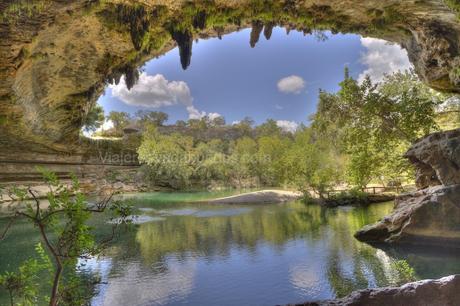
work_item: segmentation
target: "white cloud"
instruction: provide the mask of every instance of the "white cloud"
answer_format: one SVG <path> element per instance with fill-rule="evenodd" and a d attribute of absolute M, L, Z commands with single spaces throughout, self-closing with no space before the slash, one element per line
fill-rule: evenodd
<path fill-rule="evenodd" d="M 156 108 L 178 104 L 180 103 L 186 106 L 192 106 L 193 100 L 188 85 L 182 81 L 168 81 L 162 74 L 149 75 L 144 72 L 140 76 L 138 81 L 130 90 L 127 88 L 124 76 L 121 79 L 118 85 L 113 84 L 109 86 L 112 90 L 112 95 L 118 98 L 127 104 L 137 106 Z"/>
<path fill-rule="evenodd" d="M 361 63 L 368 67 L 368 68 L 359 75 L 358 81 L 362 82 L 367 74 L 372 78 L 372 80 L 377 82 L 381 80 L 385 74 L 389 74 L 398 71 L 398 70 L 403 71 L 411 68 L 412 66 L 409 61 L 407 51 L 396 44 L 391 44 L 383 40 L 372 38 L 361 38 L 361 45 L 368 50 L 362 54 L 360 59 Z"/>
<path fill-rule="evenodd" d="M 215 113 L 208 113 L 207 116 L 210 120 L 213 120 L 220 117 L 224 117 L 221 114 L 217 113 L 213 112 Z"/>
<path fill-rule="evenodd" d="M 284 108 L 284 107 L 278 104 L 276 104 L 275 107 L 277 110 L 283 110 Z"/>
<path fill-rule="evenodd" d="M 113 121 L 111 120 L 106 120 L 98 130 L 104 130 L 102 131 L 108 130 L 114 127 Z"/>
<path fill-rule="evenodd" d="M 236 120 L 232 122 L 232 125 L 237 125 L 242 122 L 240 120 Z"/>
<path fill-rule="evenodd" d="M 110 129 L 114 127 L 113 121 L 109 120 L 105 120 L 103 124 L 93 132 L 83 131 L 84 136 L 88 137 L 92 137 L 94 133 L 102 131 L 105 131 Z"/>
<path fill-rule="evenodd" d="M 299 124 L 293 121 L 283 120 L 277 120 L 276 122 L 278 127 L 280 127 L 283 131 L 288 132 L 294 133 L 297 129 Z"/>
<path fill-rule="evenodd" d="M 189 106 L 186 108 L 188 113 L 189 113 L 189 119 L 201 119 L 202 117 L 206 116 L 206 112 L 202 111 L 200 111 L 197 109 L 192 105 L 193 106 Z"/>
<path fill-rule="evenodd" d="M 207 115 L 205 111 L 199 111 L 193 104 L 193 98 L 189 87 L 185 81 L 168 81 L 162 74 L 150 75 L 144 72 L 140 74 L 138 82 L 130 89 L 127 88 L 124 75 L 120 80 L 119 84 L 113 84 L 109 85 L 112 91 L 112 96 L 117 98 L 129 105 L 146 107 L 149 108 L 156 108 L 181 104 L 185 106 L 187 111 L 189 114 L 189 119 L 199 119 Z"/>
<path fill-rule="evenodd" d="M 278 90 L 281 92 L 289 94 L 299 94 L 305 87 L 305 83 L 304 79 L 299 76 L 293 75 L 286 77 L 279 80 L 277 84 Z"/>

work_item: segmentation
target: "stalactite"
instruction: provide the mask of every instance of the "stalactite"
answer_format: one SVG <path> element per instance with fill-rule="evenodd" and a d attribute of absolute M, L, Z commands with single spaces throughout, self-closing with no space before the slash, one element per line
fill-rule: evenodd
<path fill-rule="evenodd" d="M 207 17 L 206 12 L 200 11 L 202 12 L 198 12 L 193 18 L 192 24 L 195 29 L 197 29 L 204 30 L 206 27 L 206 19 Z"/>
<path fill-rule="evenodd" d="M 139 78 L 139 71 L 136 67 L 126 66 L 125 71 L 124 71 L 126 87 L 127 87 L 129 91 L 137 82 Z"/>
<path fill-rule="evenodd" d="M 222 35 L 224 31 L 223 27 L 215 27 L 214 29 L 216 32 L 219 40 L 222 40 Z"/>
<path fill-rule="evenodd" d="M 172 37 L 176 42 L 179 48 L 179 52 L 181 64 L 183 69 L 186 70 L 189 66 L 191 62 L 192 51 L 193 41 L 193 36 L 191 32 L 187 30 L 188 31 L 180 32 L 175 31 L 171 33 Z"/>
<path fill-rule="evenodd" d="M 260 21 L 253 21 L 252 24 L 252 28 L 250 36 L 250 45 L 253 49 L 259 40 L 260 36 L 260 35 L 263 29 L 263 23 Z"/>
<path fill-rule="evenodd" d="M 264 35 L 267 40 L 271 40 L 270 39 L 272 35 L 273 29 L 275 25 L 275 24 L 271 22 L 267 22 L 269 23 L 265 24 L 264 31 Z"/>
<path fill-rule="evenodd" d="M 206 19 L 207 17 L 206 12 L 202 11 L 200 11 L 195 15 L 193 19 L 192 24 L 195 29 L 201 29 L 201 30 L 205 29 L 206 25 Z"/>

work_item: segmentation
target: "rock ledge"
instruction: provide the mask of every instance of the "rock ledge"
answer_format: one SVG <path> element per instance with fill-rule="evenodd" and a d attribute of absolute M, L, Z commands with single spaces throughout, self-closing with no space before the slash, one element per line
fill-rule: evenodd
<path fill-rule="evenodd" d="M 460 275 L 452 275 L 436 280 L 424 280 L 406 284 L 400 287 L 389 287 L 372 289 L 368 289 L 356 291 L 345 297 L 340 299 L 317 302 L 309 302 L 302 304 L 298 304 L 298 306 L 314 306 L 351 305 L 382 306 L 386 305 L 399 306 L 410 306 L 414 305 L 421 306 L 454 306 L 459 305 L 460 297 Z"/>

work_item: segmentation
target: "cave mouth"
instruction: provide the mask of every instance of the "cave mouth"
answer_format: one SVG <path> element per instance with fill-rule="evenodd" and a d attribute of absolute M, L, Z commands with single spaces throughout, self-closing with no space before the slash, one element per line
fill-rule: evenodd
<path fill-rule="evenodd" d="M 255 46 L 260 35 L 269 36 L 274 27 L 278 26 L 303 32 L 307 34 L 328 31 L 332 33 L 356 33 L 366 37 L 374 37 L 399 44 L 408 51 L 409 58 L 420 78 L 432 88 L 452 92 L 458 92 L 458 33 L 460 29 L 455 11 L 442 2 L 423 1 L 416 4 L 399 2 L 381 3 L 366 2 L 350 10 L 349 6 L 341 1 L 314 4 L 303 0 L 270 1 L 262 0 L 252 0 L 239 2 L 207 1 L 191 1 L 180 3 L 124 3 L 108 1 L 83 1 L 74 4 L 47 2 L 42 5 L 7 7 L 3 17 L 6 26 L 2 28 L 1 36 L 9 37 L 5 50 L 5 82 L 1 85 L 2 113 L 0 118 L 2 138 L 7 143 L 23 142 L 37 150 L 61 152 L 72 152 L 79 149 L 78 141 L 80 129 L 90 110 L 104 90 L 105 84 L 118 82 L 123 74 L 128 86 L 134 85 L 139 67 L 152 58 L 164 54 L 178 45 L 181 65 L 184 69 L 190 66 L 193 40 L 201 38 L 221 37 L 226 34 L 251 27 L 250 45 Z"/>
<path fill-rule="evenodd" d="M 396 44 L 381 40 L 353 34 L 334 34 L 330 31 L 315 31 L 311 33 L 279 27 L 265 25 L 261 27 L 244 29 L 213 38 L 197 38 L 193 44 L 193 52 L 184 60 L 180 46 L 173 49 L 162 56 L 147 61 L 132 73 L 123 75 L 106 86 L 103 94 L 97 101 L 97 105 L 103 108 L 107 117 L 112 112 L 128 113 L 133 119 L 137 114 L 153 111 L 167 113 L 167 118 L 163 124 L 171 126 L 184 125 L 186 121 L 206 117 L 212 120 L 220 116 L 228 126 L 248 117 L 253 119 L 257 125 L 268 119 L 274 119 L 285 131 L 292 131 L 301 124 L 308 125 L 309 119 L 315 112 L 320 90 L 336 91 L 343 77 L 345 66 L 349 69 L 352 77 L 362 80 L 369 74 L 374 81 L 379 81 L 387 74 L 412 69 L 406 51 Z M 109 119 L 97 130 L 113 128 L 113 123 Z M 136 124 L 130 124 L 127 128 L 127 134 L 136 130 Z M 82 126 L 86 136 L 92 135 L 94 131 L 88 131 Z M 184 68 L 185 60 L 190 65 Z"/>
<path fill-rule="evenodd" d="M 121 101 L 107 101 L 103 106 L 113 106 L 117 103 L 143 105 L 144 110 L 171 110 L 170 115 L 176 114 L 175 122 L 198 118 L 219 119 L 215 114 L 230 116 L 222 106 L 227 105 L 231 111 L 252 111 L 259 123 L 268 118 L 275 118 L 275 128 L 292 128 L 294 123 L 307 123 L 308 110 L 315 111 L 316 92 L 323 87 L 331 93 L 335 89 L 320 82 L 313 87 L 314 80 L 303 74 L 309 71 L 300 64 L 300 57 L 286 55 L 298 71 L 280 71 L 276 78 L 268 79 L 270 73 L 261 70 L 261 65 L 253 67 L 264 82 L 255 93 L 277 93 L 279 100 L 299 99 L 288 105 L 279 105 L 282 109 L 277 108 L 277 101 L 260 98 L 264 104 L 254 107 L 254 97 L 234 97 L 241 105 L 219 102 L 233 93 L 253 92 L 249 90 L 235 90 L 228 92 L 228 88 L 210 84 L 223 79 L 219 77 L 201 81 L 217 92 L 216 98 L 207 101 L 199 95 L 212 96 L 185 78 L 195 74 L 197 69 L 209 68 L 211 55 L 206 53 L 204 65 L 199 63 L 201 45 L 222 38 L 220 45 L 225 46 L 227 34 L 241 31 L 246 48 L 258 52 L 276 39 L 278 32 L 291 31 L 292 36 L 306 34 L 308 39 L 320 40 L 317 45 L 333 43 L 339 38 L 353 39 L 370 52 L 370 60 L 375 63 L 375 56 L 382 53 L 377 47 L 402 50 L 398 45 L 408 52 L 402 60 L 406 64 L 411 63 L 420 79 L 432 88 L 451 93 L 460 91 L 460 26 L 455 12 L 442 1 L 361 1 L 353 8 L 350 1 L 334 0 L 312 2 L 307 0 L 188 1 L 184 2 L 164 1 L 168 5 L 157 5 L 150 1 L 58 1 L 38 0 L 40 6 L 18 0 L 28 6 L 8 5 L 17 1 L 0 4 L 1 9 L 8 7 L 1 16 L 0 37 L 6 41 L 0 45 L 0 54 L 6 55 L 0 64 L 0 133 L 0 184 L 22 183 L 39 185 L 43 179 L 36 166 L 44 166 L 61 178 L 70 181 L 69 171 L 82 178 L 81 188 L 83 193 L 146 191 L 148 186 L 144 184 L 139 162 L 131 156 L 141 156 L 140 150 L 126 147 L 124 141 L 135 140 L 134 145 L 146 143 L 145 152 L 156 145 L 155 140 L 147 142 L 135 126 L 125 126 L 118 141 L 95 141 L 81 136 L 80 132 L 98 100 L 117 98 Z M 381 219 L 370 231 L 372 240 L 387 239 L 380 234 L 399 233 L 409 244 L 436 241 L 436 252 L 445 253 L 438 246 L 445 243 L 444 236 L 457 245 L 460 213 L 452 198 L 457 199 L 459 193 L 458 158 L 459 130 L 435 133 L 415 143 L 411 153 L 407 148 L 390 146 L 373 148 L 373 152 L 390 152 L 402 160 L 402 151 L 407 151 L 409 160 L 425 167 L 416 173 L 423 180 L 417 180 L 418 188 L 434 187 L 408 194 L 407 212 L 400 214 L 401 231 L 395 231 L 393 219 L 384 216 L 393 209 L 393 205 L 375 206 L 378 214 L 366 208 L 329 210 L 321 206 L 313 206 L 296 203 L 293 210 L 278 204 L 274 209 L 281 209 L 278 216 L 268 209 L 263 219 L 256 214 L 252 221 L 247 222 L 247 218 L 237 218 L 251 210 L 212 212 L 216 205 L 198 215 L 197 222 L 191 221 L 188 204 L 182 208 L 175 206 L 171 211 L 159 210 L 158 215 L 143 219 L 154 222 L 136 227 L 140 231 L 127 233 L 125 245 L 116 249 L 140 254 L 145 253 L 164 261 L 159 266 L 143 258 L 132 260 L 134 270 L 147 263 L 135 277 L 145 281 L 145 288 L 139 284 L 138 289 L 155 294 L 157 290 L 151 290 L 153 282 L 143 276 L 153 270 L 163 276 L 168 269 L 174 273 L 172 278 L 160 277 L 159 290 L 164 284 L 176 291 L 175 284 L 185 277 L 185 295 L 200 285 L 192 283 L 195 269 L 203 266 L 206 272 L 213 271 L 225 279 L 215 282 L 213 276 L 204 274 L 201 279 L 207 283 L 211 280 L 229 291 L 228 298 L 243 297 L 251 288 L 245 282 L 258 285 L 261 290 L 255 304 L 265 299 L 269 304 L 281 297 L 280 303 L 290 302 L 292 297 L 277 295 L 278 280 L 288 280 L 290 288 L 298 292 L 307 287 L 312 289 L 309 299 L 332 298 L 345 295 L 356 289 L 405 283 L 414 278 L 412 266 L 417 268 L 418 277 L 431 278 L 458 272 L 457 253 L 438 254 L 438 260 L 433 261 L 433 253 L 410 248 L 409 253 L 392 248 L 394 259 L 407 259 L 410 263 L 398 261 L 392 266 L 384 250 L 378 250 L 358 242 L 350 234 L 365 224 Z M 290 160 L 293 173 L 304 176 L 302 165 L 311 165 L 303 157 L 310 157 L 302 151 L 315 143 L 310 137 L 300 138 L 300 142 L 294 146 L 296 139 L 285 137 L 288 130 L 277 137 L 264 136 L 264 149 L 282 148 L 283 140 L 291 141 Z M 347 70 L 343 68 L 366 64 L 365 60 L 350 60 L 334 62 L 350 50 L 345 44 L 344 48 L 337 48 L 335 57 L 329 59 L 339 80 L 349 80 L 350 73 L 358 80 L 361 73 L 381 70 L 382 66 Z M 216 254 L 225 261 L 229 252 L 237 255 L 227 274 L 219 269 L 212 269 L 210 257 L 201 262 L 193 261 L 181 271 L 173 268 L 177 259 L 189 258 L 190 254 Z M 319 150 L 307 152 L 317 157 L 314 178 L 324 175 L 335 180 L 333 171 L 341 170 L 340 164 L 334 160 L 324 164 L 325 150 L 318 146 Z M 262 239 L 274 241 L 273 256 L 257 260 L 257 247 Z M 286 262 L 284 274 L 261 274 L 271 262 Z M 320 248 L 319 256 L 311 256 L 318 245 L 318 233 L 331 238 L 330 251 Z M 262 178 L 277 171 L 264 171 L 272 165 L 259 163 L 249 168 Z M 192 147 L 196 144 L 188 138 L 178 144 L 173 136 L 164 138 L 181 150 Z M 234 274 L 242 276 L 236 283 L 242 290 L 243 294 L 236 294 L 225 278 Z M 207 221 L 219 215 L 237 220 L 234 224 L 224 222 L 212 227 Z M 13 252 L 8 248 L 0 248 L 13 263 L 27 252 Z M 241 72 L 241 68 L 251 69 L 250 63 L 232 65 L 231 54 L 224 57 L 229 61 L 224 64 Z M 173 53 L 175 70 L 169 74 L 159 66 L 170 59 Z M 175 179 L 184 172 L 172 162 L 165 166 L 174 170 L 166 173 Z M 132 277 L 125 283 L 117 282 L 115 289 L 125 288 L 133 294 Z M 183 216 L 184 226 L 177 227 L 177 219 L 165 227 L 163 220 Z M 256 161 L 254 146 L 248 145 L 249 150 L 244 161 Z M 305 258 L 312 259 L 314 264 L 326 260 L 327 264 L 318 265 L 316 270 L 305 264 Z M 139 201 L 139 211 L 152 212 L 150 203 Z M 287 253 L 287 261 L 279 259 L 285 245 L 294 247 Z M 126 304 L 123 299 L 130 295 L 110 295 L 111 300 Z M 240 160 L 235 159 L 235 179 L 240 180 Z M 356 169 L 365 171 L 378 164 L 369 159 L 367 164 Z M 255 87 L 257 78 L 244 76 L 248 87 Z M 247 265 L 242 264 L 242 244 L 247 246 Z M 202 237 L 195 229 L 201 223 L 208 229 Z M 166 176 L 169 186 L 158 180 L 157 188 L 174 188 Z M 256 261 L 261 267 L 248 274 L 247 266 L 253 266 Z M 311 58 L 306 67 L 325 58 L 323 49 L 323 57 Z M 262 67 L 275 71 L 273 63 L 267 61 Z M 423 206 L 411 199 L 415 195 L 424 200 Z M 228 119 L 231 125 L 246 113 Z M 292 302 L 300 302 L 307 300 L 303 294 Z M 148 82 L 155 82 L 156 86 L 144 86 L 147 90 L 139 90 Z M 18 239 L 12 236 L 11 244 L 18 247 Z M 127 155 L 128 161 L 110 158 Z M 123 255 L 102 264 L 109 266 Z M 211 186 L 207 176 L 203 175 L 205 186 Z M 180 250 L 180 256 L 170 256 L 174 250 Z M 320 279 L 312 271 L 325 272 Z M 323 285 L 326 291 L 318 292 L 318 284 Z M 376 38 L 397 44 L 389 46 Z M 246 224 L 254 230 L 245 230 L 240 224 Z M 261 280 L 274 282 L 273 286 L 267 286 Z M 330 231 L 322 225 L 331 221 Z M 101 226 L 106 227 L 106 220 L 100 218 Z M 262 204 L 253 211 L 267 209 Z M 344 33 L 355 33 L 363 36 L 348 36 Z M 395 275 L 402 277 L 396 282 L 392 282 Z M 311 240 L 311 247 L 305 244 L 306 238 Z M 199 246 L 206 246 L 205 252 L 200 252 Z M 152 174 L 164 173 L 153 168 Z M 214 233 L 224 234 L 214 240 Z M 323 137 L 334 144 L 336 139 Z M 426 230 L 426 225 L 432 222 L 433 227 Z M 123 260 L 124 269 L 131 264 Z M 220 290 L 212 290 L 212 294 L 221 294 Z M 26 234 L 29 243 L 34 236 Z M 239 77 L 228 74 L 232 81 Z M 383 277 L 386 282 L 381 283 L 377 277 Z M 382 60 L 380 65 L 388 64 L 388 60 Z M 214 305 L 221 297 L 208 303 Z M 107 285 L 106 279 L 102 279 L 101 285 Z M 166 55 L 160 59 L 150 60 L 161 55 Z M 241 57 L 237 60 L 243 61 L 250 57 Z M 227 246 L 234 246 L 235 254 Z M 157 88 L 152 97 L 151 88 Z M 282 182 L 276 174 L 273 179 Z M 280 186 L 268 183 L 262 186 Z M 133 276 L 132 269 L 125 274 Z M 222 251 L 212 249 L 217 245 Z M 183 240 L 176 240 L 178 233 Z M 356 269 L 349 269 L 351 262 Z M 362 161 L 359 155 L 354 161 Z M 439 227 L 447 232 L 439 233 Z M 259 60 L 264 58 L 254 53 Z M 140 110 L 135 107 L 130 113 Z M 360 291 L 367 296 L 369 291 Z M 165 228 L 171 229 L 165 235 Z M 298 259 L 293 261 L 292 253 Z M 193 42 L 202 39 L 197 45 Z M 437 263 L 436 270 L 431 266 Z M 408 225 L 407 220 L 415 222 Z M 165 241 L 154 240 L 159 237 Z M 260 243 L 265 250 L 266 244 Z M 285 68 L 290 65 L 280 64 Z"/>

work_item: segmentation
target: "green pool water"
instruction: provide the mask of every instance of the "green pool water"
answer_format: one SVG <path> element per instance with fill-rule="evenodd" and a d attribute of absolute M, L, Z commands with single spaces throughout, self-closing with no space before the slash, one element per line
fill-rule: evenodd
<path fill-rule="evenodd" d="M 117 239 L 100 258 L 79 262 L 78 274 L 82 277 L 96 276 L 100 281 L 94 288 L 91 305 L 274 305 L 339 297 L 361 288 L 396 285 L 408 278 L 418 279 L 435 278 L 460 272 L 460 257 L 457 251 L 428 248 L 396 248 L 378 249 L 353 239 L 353 233 L 364 225 L 374 222 L 392 210 L 393 203 L 375 204 L 365 208 L 347 207 L 328 209 L 315 205 L 306 205 L 300 202 L 280 204 L 214 205 L 202 203 L 189 203 L 232 194 L 231 190 L 222 192 L 133 194 L 122 196 L 123 201 L 129 201 L 136 207 L 137 223 L 128 231 L 122 231 Z M 34 254 L 33 247 L 39 239 L 35 229 L 27 223 L 20 223 L 14 227 L 7 239 L 0 243 L 0 272 L 15 269 L 19 263 Z M 90 221 L 99 237 L 103 237 L 111 230 L 104 215 Z M 0 292 L 0 305 L 5 305 L 7 297 L 5 292 Z M 413 270 L 413 274 L 400 268 L 402 262 Z"/>

